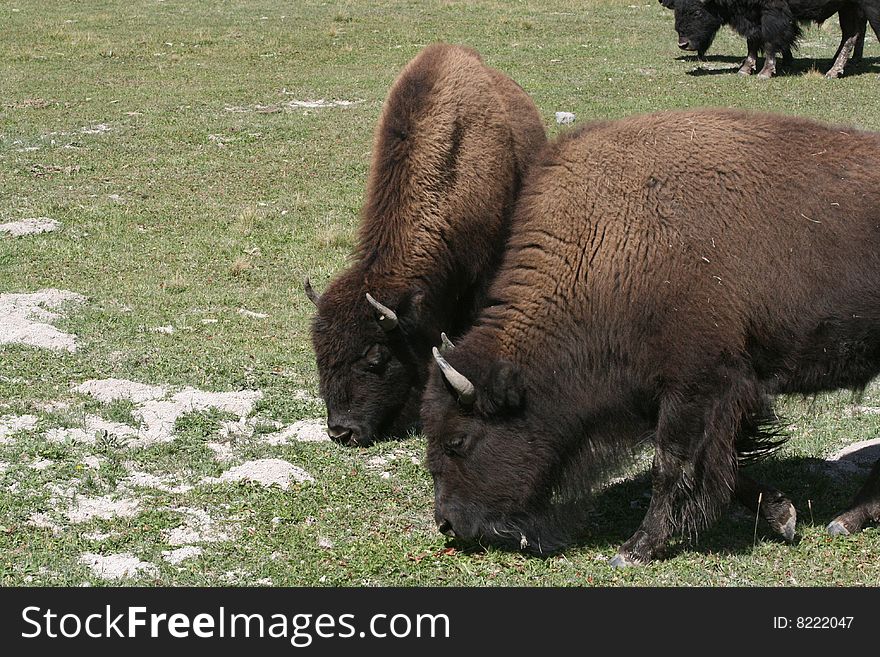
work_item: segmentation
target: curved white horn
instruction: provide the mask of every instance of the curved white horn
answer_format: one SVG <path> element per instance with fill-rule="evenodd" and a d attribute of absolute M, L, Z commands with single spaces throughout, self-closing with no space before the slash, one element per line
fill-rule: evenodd
<path fill-rule="evenodd" d="M 395 312 L 377 301 L 368 293 L 366 293 L 366 298 L 370 305 L 379 312 L 380 316 L 378 320 L 380 325 L 386 332 L 395 329 L 398 324 L 398 319 Z"/>
<path fill-rule="evenodd" d="M 445 333 L 446 332 L 441 332 L 440 336 L 442 344 L 440 348 L 440 353 L 446 353 L 451 351 L 455 349 L 455 346 Z"/>
<path fill-rule="evenodd" d="M 436 347 L 432 347 L 433 356 L 446 380 L 458 395 L 458 402 L 464 406 L 469 406 L 473 404 L 476 396 L 474 385 L 463 375 L 447 362 Z"/>

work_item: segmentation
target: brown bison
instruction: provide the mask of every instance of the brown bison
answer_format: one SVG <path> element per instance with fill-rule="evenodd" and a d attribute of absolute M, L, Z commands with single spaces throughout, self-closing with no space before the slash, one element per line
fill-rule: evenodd
<path fill-rule="evenodd" d="M 423 396 L 422 421 L 428 440 L 427 464 L 434 480 L 436 520 L 440 531 L 463 539 L 549 552 L 569 543 L 578 529 L 572 504 L 645 440 L 653 442 L 652 495 L 643 523 L 612 560 L 615 566 L 645 563 L 659 556 L 673 533 L 694 534 L 716 518 L 731 497 L 761 490 L 741 476 L 738 455 L 764 447 L 771 395 L 863 388 L 880 370 L 880 135 L 791 117 L 723 110 L 664 113 L 593 124 L 560 136 L 535 162 L 524 185 L 512 223 L 508 249 L 477 322 L 445 356 L 435 352 L 437 363 Z M 828 526 L 832 534 L 858 531 L 864 522 L 880 520 L 880 468 L 876 467 L 851 508 Z"/>
<path fill-rule="evenodd" d="M 353 263 L 332 281 L 320 297 L 306 279 L 305 291 L 317 308 L 311 331 L 322 396 L 326 404 L 329 436 L 344 445 L 367 445 L 379 438 L 400 436 L 417 425 L 420 399 L 427 377 L 431 346 L 438 341 L 441 327 L 454 334 L 469 327 L 481 302 L 489 279 L 498 266 L 523 175 L 531 159 L 547 141 L 543 121 L 530 97 L 509 77 L 485 65 L 473 49 L 437 43 L 426 48 L 406 66 L 392 85 L 375 132 L 367 189 Z"/>

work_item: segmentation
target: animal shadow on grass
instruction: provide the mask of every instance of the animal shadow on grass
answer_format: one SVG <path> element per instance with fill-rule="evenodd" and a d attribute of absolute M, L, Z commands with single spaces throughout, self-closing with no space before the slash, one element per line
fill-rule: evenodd
<path fill-rule="evenodd" d="M 797 513 L 796 543 L 800 540 L 804 527 L 812 526 L 824 529 L 832 519 L 849 507 L 856 493 L 865 481 L 872 462 L 880 457 L 880 446 L 874 445 L 851 453 L 837 463 L 806 457 L 773 458 L 747 467 L 743 471 L 753 479 L 781 490 L 795 506 Z M 635 477 L 611 484 L 583 502 L 574 515 L 583 520 L 583 527 L 576 541 L 562 551 L 569 555 L 580 548 L 613 550 L 628 539 L 640 525 L 649 504 L 651 485 L 649 473 L 643 472 Z M 677 536 L 672 539 L 663 558 L 670 559 L 686 551 L 704 554 L 741 555 L 750 553 L 758 543 L 768 541 L 784 544 L 784 540 L 771 530 L 763 518 L 756 520 L 756 515 L 734 500 L 726 507 L 717 521 L 693 538 Z M 482 552 L 485 548 L 452 540 L 448 544 L 464 552 Z M 548 555 L 533 555 L 541 558 Z"/>
<path fill-rule="evenodd" d="M 744 57 L 728 56 L 707 56 L 706 61 L 701 62 L 694 56 L 678 56 L 676 61 L 688 61 L 696 63 L 697 67 L 691 70 L 687 71 L 687 75 L 698 77 L 714 75 L 735 75 Z M 823 75 L 833 65 L 833 59 L 817 59 L 795 56 L 791 63 L 784 64 L 780 61 L 778 68 L 777 76 L 799 76 L 812 72 L 819 72 Z M 842 78 L 880 72 L 880 57 L 865 57 L 861 61 L 848 64 Z M 715 63 L 730 63 L 730 66 L 720 66 Z"/>

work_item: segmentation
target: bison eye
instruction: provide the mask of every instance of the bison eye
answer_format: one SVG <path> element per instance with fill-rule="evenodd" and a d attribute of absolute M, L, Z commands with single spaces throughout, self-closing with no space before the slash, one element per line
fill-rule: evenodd
<path fill-rule="evenodd" d="M 464 443 L 464 438 L 461 436 L 457 436 L 446 440 L 443 445 L 443 450 L 446 455 L 452 457 L 461 456 Z"/>
<path fill-rule="evenodd" d="M 378 373 L 382 371 L 390 358 L 390 352 L 386 347 L 375 344 L 365 350 L 362 356 L 366 369 L 371 372 Z"/>

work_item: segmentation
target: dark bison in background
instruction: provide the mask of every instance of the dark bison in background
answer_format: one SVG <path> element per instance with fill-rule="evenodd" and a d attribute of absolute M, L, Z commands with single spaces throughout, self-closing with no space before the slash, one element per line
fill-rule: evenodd
<path fill-rule="evenodd" d="M 832 65 L 826 73 L 827 77 L 835 78 L 841 76 L 849 61 L 861 59 L 867 20 L 880 38 L 880 0 L 659 0 L 661 4 L 675 12 L 675 28 L 679 36 L 679 47 L 685 50 L 696 51 L 702 59 L 721 26 L 727 25 L 747 40 L 748 53 L 739 70 L 741 74 L 751 74 L 756 69 L 758 52 L 764 50 L 765 62 L 759 76 L 770 77 L 776 73 L 776 57 L 781 52 L 785 60 L 789 60 L 801 34 L 800 23 L 821 23 L 838 13 L 842 37 Z"/>
<path fill-rule="evenodd" d="M 320 297 L 306 279 L 305 290 L 318 309 L 312 324 L 312 340 L 317 362 L 321 395 L 326 403 L 329 436 L 346 445 L 367 445 L 379 438 L 402 435 L 417 423 L 421 394 L 426 380 L 432 345 L 438 342 L 441 328 L 454 334 L 470 326 L 489 280 L 500 261 L 521 179 L 532 157 L 547 142 L 543 122 L 532 100 L 512 79 L 485 65 L 474 50 L 453 45 L 433 44 L 416 56 L 394 81 L 375 132 L 367 188 L 353 264 L 335 278 Z"/>
<path fill-rule="evenodd" d="M 589 125 L 562 135 L 536 160 L 523 187 L 512 224 L 508 250 L 475 326 L 437 360 L 423 398 L 422 421 L 428 439 L 427 464 L 434 480 L 436 521 L 441 532 L 464 539 L 543 552 L 556 551 L 582 532 L 568 502 L 581 498 L 648 437 L 654 446 L 651 502 L 639 529 L 620 548 L 613 565 L 643 564 L 661 555 L 673 533 L 694 534 L 713 521 L 743 483 L 738 456 L 746 444 L 760 444 L 771 395 L 863 388 L 880 370 L 880 135 L 791 117 L 712 109 L 657 114 Z M 857 532 L 865 522 L 880 519 L 880 466 L 876 466 L 854 505 L 828 527 L 834 533 Z"/>

